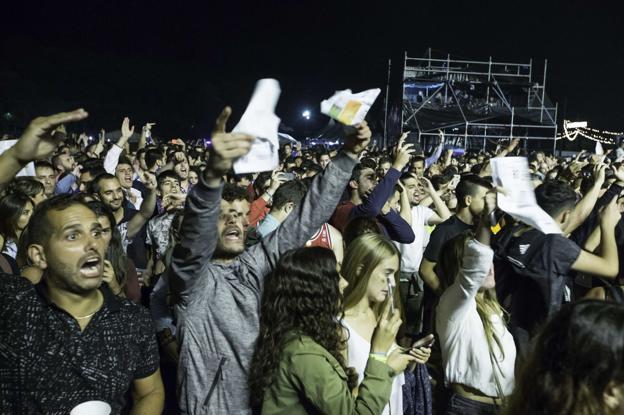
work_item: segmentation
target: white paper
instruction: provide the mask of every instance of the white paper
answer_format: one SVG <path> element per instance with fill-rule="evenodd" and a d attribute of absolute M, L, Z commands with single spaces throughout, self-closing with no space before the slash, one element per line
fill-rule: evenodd
<path fill-rule="evenodd" d="M 35 168 L 33 162 L 27 164 L 24 168 L 19 171 L 16 176 L 35 176 Z M 17 140 L 6 140 L 4 141 L 0 141 L 0 154 L 4 153 L 4 152 L 17 143 Z"/>
<path fill-rule="evenodd" d="M 513 217 L 541 231 L 546 234 L 562 234 L 561 229 L 554 219 L 539 207 L 536 201 L 533 185 L 530 179 L 530 176 L 527 159 L 523 157 L 507 157 L 503 158 L 494 158 L 490 160 L 491 165 L 492 177 L 495 185 L 504 189 L 504 193 L 499 193 L 497 198 L 499 208 Z"/>
<path fill-rule="evenodd" d="M 234 173 L 241 174 L 274 170 L 279 164 L 278 152 L 279 148 L 278 131 L 280 120 L 274 113 L 281 91 L 278 81 L 274 79 L 261 79 L 257 83 L 251 99 L 242 117 L 233 132 L 245 133 L 256 137 L 249 153 L 234 162 Z"/>
<path fill-rule="evenodd" d="M 601 143 L 597 141 L 595 147 L 595 154 L 598 155 L 605 155 L 603 147 Z"/>
<path fill-rule="evenodd" d="M 346 125 L 354 125 L 363 121 L 366 115 L 375 101 L 381 90 L 377 88 L 354 94 L 350 89 L 338 91 L 330 98 L 321 102 L 321 112 L 326 115 Z"/>

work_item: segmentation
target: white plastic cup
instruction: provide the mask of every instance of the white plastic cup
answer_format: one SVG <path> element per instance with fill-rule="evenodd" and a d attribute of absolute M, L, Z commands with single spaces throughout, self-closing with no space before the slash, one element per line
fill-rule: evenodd
<path fill-rule="evenodd" d="M 71 410 L 70 415 L 110 415 L 112 410 L 111 406 L 107 402 L 94 400 L 95 401 L 90 401 L 84 402 L 78 405 Z"/>

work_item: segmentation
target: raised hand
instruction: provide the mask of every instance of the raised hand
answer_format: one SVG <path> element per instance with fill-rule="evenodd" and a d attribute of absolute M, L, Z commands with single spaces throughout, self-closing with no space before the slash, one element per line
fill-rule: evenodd
<path fill-rule="evenodd" d="M 125 117 L 123 121 L 122 120 L 121 133 L 121 138 L 129 139 L 134 133 L 134 126 L 130 126 L 130 121 L 128 117 Z"/>
<path fill-rule="evenodd" d="M 425 192 L 429 195 L 431 195 L 436 192 L 436 191 L 433 185 L 430 180 L 424 177 L 423 177 L 421 178 L 420 179 L 420 184 Z"/>
<path fill-rule="evenodd" d="M 601 185 L 604 183 L 606 175 L 606 171 L 607 165 L 603 163 L 599 163 L 594 166 L 593 175 L 595 183 Z"/>
<path fill-rule="evenodd" d="M 231 114 L 231 107 L 225 107 L 218 118 L 212 136 L 212 144 L 209 151 L 210 153 L 206 170 L 204 172 L 207 181 L 219 179 L 231 169 L 234 161 L 240 157 L 245 155 L 250 151 L 254 138 L 248 134 L 238 133 L 226 133 L 226 124 Z"/>
<path fill-rule="evenodd" d="M 611 167 L 616 178 L 618 182 L 620 182 L 624 183 L 624 164 L 623 164 L 618 168 L 614 166 Z"/>
<path fill-rule="evenodd" d="M 146 189 L 150 191 L 154 191 L 157 187 L 157 183 L 156 176 L 152 173 L 148 171 L 144 171 L 142 174 L 142 179 L 141 179 Z"/>
<path fill-rule="evenodd" d="M 393 166 L 397 171 L 402 171 L 409 162 L 410 159 L 415 152 L 413 148 L 413 144 L 405 144 L 405 140 L 408 134 L 403 134 L 399 140 L 396 148 Z"/>
<path fill-rule="evenodd" d="M 355 125 L 355 131 L 346 135 L 344 142 L 344 146 L 343 148 L 351 157 L 356 158 L 365 150 L 370 142 L 372 135 L 370 130 L 366 121 L 362 121 L 364 122 Z"/>
<path fill-rule="evenodd" d="M 621 217 L 621 215 L 617 201 L 618 197 L 616 195 L 603 209 L 600 213 L 601 224 L 607 228 L 611 229 L 615 228 Z"/>
<path fill-rule="evenodd" d="M 55 129 L 61 125 L 66 123 L 79 121 L 87 117 L 88 113 L 82 109 L 73 111 L 55 114 L 50 116 L 36 118 L 31 122 L 15 145 L 10 149 L 13 156 L 21 163 L 26 163 L 32 161 L 46 158 L 51 155 L 66 136 L 60 132 L 55 133 Z"/>
<path fill-rule="evenodd" d="M 269 189 L 273 191 L 274 192 L 278 189 L 280 185 L 287 181 L 282 172 L 275 170 L 272 174 Z"/>

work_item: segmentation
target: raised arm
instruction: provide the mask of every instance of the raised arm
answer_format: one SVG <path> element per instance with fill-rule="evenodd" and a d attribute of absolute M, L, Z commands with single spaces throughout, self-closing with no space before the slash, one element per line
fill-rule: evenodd
<path fill-rule="evenodd" d="M 142 227 L 149 221 L 153 214 L 156 207 L 156 198 L 157 200 L 156 189 L 157 185 L 155 176 L 149 172 L 143 172 L 143 182 L 147 191 L 140 208 L 139 213 L 134 216 L 128 223 L 127 230 L 127 239 L 131 239 L 138 234 Z"/>
<path fill-rule="evenodd" d="M 415 241 L 415 235 L 413 230 L 409 223 L 406 222 L 395 210 L 391 209 L 387 214 L 378 216 L 379 220 L 386 230 L 390 239 L 400 243 L 409 244 Z"/>
<path fill-rule="evenodd" d="M 520 142 L 520 138 L 516 138 L 512 140 L 511 140 L 508 146 L 495 155 L 495 158 L 505 157 L 509 154 L 513 152 Z"/>
<path fill-rule="evenodd" d="M 424 177 L 420 179 L 425 192 L 431 199 L 433 203 L 435 210 L 436 214 L 429 219 L 428 224 L 433 225 L 438 224 L 450 218 L 451 213 L 446 204 L 442 199 L 431 183 L 428 179 Z"/>
<path fill-rule="evenodd" d="M 571 213 L 570 218 L 562 230 L 565 235 L 568 235 L 579 227 L 588 217 L 591 213 L 598 200 L 602 186 L 605 180 L 605 175 L 606 165 L 602 164 L 603 165 L 596 165 L 594 169 L 594 184 L 581 200 L 575 207 Z"/>
<path fill-rule="evenodd" d="M 323 172 L 317 175 L 308 190 L 301 203 L 276 230 L 265 238 L 258 244 L 249 249 L 248 253 L 255 262 L 258 274 L 263 276 L 269 273 L 279 258 L 285 251 L 303 246 L 320 227 L 324 223 L 328 221 L 337 205 L 350 178 L 353 169 L 357 162 L 359 154 L 363 151 L 370 140 L 371 133 L 365 121 L 358 126 L 357 131 L 346 138 L 343 150 L 326 168 Z"/>
<path fill-rule="evenodd" d="M 193 286 L 200 278 L 200 271 L 211 260 L 217 245 L 217 222 L 220 211 L 222 184 L 222 177 L 232 166 L 233 161 L 237 158 L 248 153 L 251 147 L 253 137 L 243 134 L 225 132 L 225 126 L 232 110 L 227 106 L 219 116 L 212 137 L 212 143 L 208 165 L 200 177 L 200 181 L 193 188 L 187 197 L 184 218 L 180 231 L 181 237 L 173 252 L 169 285 L 172 291 L 178 300 L 185 300 Z"/>
<path fill-rule="evenodd" d="M 465 245 L 461 269 L 453 284 L 443 293 L 439 305 L 440 309 L 445 310 L 444 315 L 448 316 L 449 320 L 457 322 L 461 320 L 471 305 L 489 272 L 493 266 L 493 251 L 490 247 L 490 234 L 488 217 L 496 205 L 496 196 L 493 192 L 486 195 L 486 207 L 480 221 L 475 238 L 468 241 Z"/>
<path fill-rule="evenodd" d="M 130 121 L 128 117 L 125 117 L 122 123 L 121 130 L 121 135 L 116 144 L 112 145 L 107 153 L 104 162 L 104 169 L 110 174 L 115 174 L 115 170 L 118 163 L 118 159 L 124 149 L 125 146 L 129 139 L 134 133 L 134 126 L 130 126 Z"/>
<path fill-rule="evenodd" d="M 593 254 L 586 251 L 581 250 L 580 254 L 576 260 L 572 265 L 573 270 L 609 278 L 613 278 L 617 277 L 619 271 L 618 248 L 615 238 L 615 227 L 621 217 L 617 203 L 617 196 L 611 201 L 600 214 L 600 255 Z"/>
<path fill-rule="evenodd" d="M 82 108 L 74 111 L 61 113 L 45 117 L 39 117 L 31 121 L 31 122 L 15 145 L 0 155 L 0 190 L 3 190 L 6 186 L 25 165 L 30 162 L 36 160 L 44 159 L 50 156 L 56 149 L 65 136 L 64 134 L 54 134 L 55 129 L 59 126 L 63 124 L 82 120 L 89 115 Z"/>
<path fill-rule="evenodd" d="M 373 218 L 380 214 L 384 205 L 394 192 L 394 187 L 401 175 L 403 170 L 409 161 L 411 156 L 414 152 L 413 148 L 413 144 L 404 144 L 406 134 L 399 139 L 392 167 L 388 171 L 386 175 L 377 185 L 367 198 L 359 205 L 354 207 L 351 211 L 350 218 L 363 216 Z"/>

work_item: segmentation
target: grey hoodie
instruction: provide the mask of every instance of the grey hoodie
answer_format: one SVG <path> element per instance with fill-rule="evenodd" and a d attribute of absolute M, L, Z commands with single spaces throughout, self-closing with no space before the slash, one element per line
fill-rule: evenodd
<path fill-rule="evenodd" d="M 181 232 L 182 238 L 173 253 L 170 277 L 171 290 L 176 302 L 175 308 L 180 344 L 180 357 L 178 375 L 178 399 L 182 414 L 250 414 L 247 378 L 259 328 L 259 306 L 265 278 L 274 268 L 281 254 L 289 250 L 301 247 L 331 216 L 349 180 L 356 161 L 342 152 L 314 180 L 302 202 L 275 231 L 268 235 L 258 244 L 246 250 L 231 263 L 221 264 L 210 262 L 217 244 L 217 220 L 220 213 L 221 188 L 208 188 L 201 180 L 192 190 L 187 199 L 185 215 Z"/>

